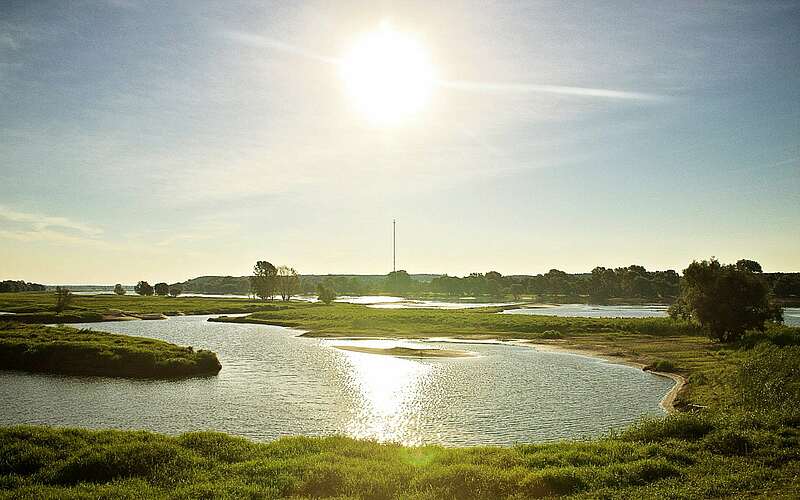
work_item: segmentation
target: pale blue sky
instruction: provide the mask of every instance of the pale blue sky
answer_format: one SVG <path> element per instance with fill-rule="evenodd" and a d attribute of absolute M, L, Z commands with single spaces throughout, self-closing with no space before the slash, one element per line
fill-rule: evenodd
<path fill-rule="evenodd" d="M 301 273 L 385 273 L 391 268 L 391 218 L 398 218 L 398 264 L 411 272 L 464 273 L 494 269 L 505 274 L 546 272 L 550 267 L 578 273 L 599 265 L 681 269 L 694 258 L 758 259 L 768 271 L 800 271 L 800 5 L 796 2 L 434 2 L 169 2 L 164 1 L 0 1 L 0 277 L 52 283 L 130 283 L 139 279 L 176 281 L 203 274 L 246 274 L 258 258 L 295 266 Z M 398 126 L 376 126 L 356 112 L 334 64 L 356 37 L 387 20 L 423 45 L 442 80 L 423 110 Z"/>

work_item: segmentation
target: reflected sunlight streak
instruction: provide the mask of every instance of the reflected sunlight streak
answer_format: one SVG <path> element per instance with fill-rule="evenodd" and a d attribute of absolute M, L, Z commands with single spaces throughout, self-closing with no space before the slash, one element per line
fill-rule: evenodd
<path fill-rule="evenodd" d="M 379 441 L 392 441 L 413 444 L 420 442 L 418 434 L 413 429 L 418 420 L 417 415 L 420 411 L 425 387 L 429 382 L 434 366 L 417 361 L 388 356 L 350 352 L 345 352 L 351 375 L 349 382 L 353 389 L 359 393 L 361 405 L 348 427 L 348 434 L 354 437 L 375 439 Z"/>

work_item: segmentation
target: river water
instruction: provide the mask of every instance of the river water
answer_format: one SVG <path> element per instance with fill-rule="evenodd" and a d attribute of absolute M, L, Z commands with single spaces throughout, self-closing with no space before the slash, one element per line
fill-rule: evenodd
<path fill-rule="evenodd" d="M 642 415 L 659 416 L 665 414 L 659 403 L 674 382 L 634 368 L 579 355 L 539 351 L 530 347 L 483 343 L 381 342 L 386 345 L 467 350 L 476 357 L 440 359 L 403 358 L 338 350 L 334 345 L 353 342 L 298 337 L 299 331 L 275 326 L 206 322 L 208 316 L 188 316 L 159 321 L 111 322 L 73 325 L 97 330 L 149 337 L 216 351 L 224 367 L 218 376 L 174 381 L 131 380 L 96 377 L 72 377 L 0 371 L 0 425 L 28 423 L 96 428 L 144 429 L 171 434 L 197 430 L 215 430 L 259 440 L 269 440 L 288 435 L 321 435 L 338 434 L 411 444 L 435 443 L 447 445 L 497 445 L 596 436 L 630 425 Z"/>

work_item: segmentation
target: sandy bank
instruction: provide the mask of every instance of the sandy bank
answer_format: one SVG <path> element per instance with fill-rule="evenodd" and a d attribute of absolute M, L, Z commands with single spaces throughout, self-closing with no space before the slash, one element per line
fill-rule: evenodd
<path fill-rule="evenodd" d="M 338 349 L 355 352 L 403 357 L 432 358 L 448 358 L 471 357 L 475 355 L 466 351 L 437 349 L 419 349 L 400 347 L 382 348 L 342 345 L 340 346 L 333 346 Z"/>
<path fill-rule="evenodd" d="M 159 313 L 138 313 L 118 311 L 109 311 L 102 316 L 102 321 L 119 321 L 142 320 L 156 320 L 167 319 L 166 315 Z"/>

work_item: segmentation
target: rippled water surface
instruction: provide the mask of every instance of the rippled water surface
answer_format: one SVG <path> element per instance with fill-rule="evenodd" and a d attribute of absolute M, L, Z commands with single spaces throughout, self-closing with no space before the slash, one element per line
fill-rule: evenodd
<path fill-rule="evenodd" d="M 791 326 L 800 326 L 800 308 L 784 308 L 784 324 Z"/>
<path fill-rule="evenodd" d="M 95 323 L 75 326 L 155 338 L 217 351 L 224 368 L 217 377 L 170 381 L 136 381 L 95 377 L 69 377 L 0 371 L 0 425 L 25 423 L 100 428 L 145 429 L 173 434 L 195 430 L 216 430 L 265 441 L 287 435 L 321 435 L 334 433 L 414 444 L 437 443 L 448 445 L 507 444 L 597 435 L 628 425 L 643 415 L 664 415 L 658 403 L 672 386 L 672 381 L 632 368 L 578 355 L 538 351 L 529 347 L 480 343 L 394 342 L 378 341 L 378 345 L 457 349 L 478 353 L 478 357 L 443 359 L 412 359 L 344 351 L 333 346 L 350 342 L 297 337 L 298 331 L 280 327 L 206 322 L 207 316 L 186 316 L 157 321 Z"/>

